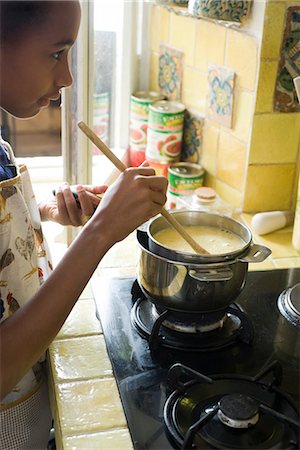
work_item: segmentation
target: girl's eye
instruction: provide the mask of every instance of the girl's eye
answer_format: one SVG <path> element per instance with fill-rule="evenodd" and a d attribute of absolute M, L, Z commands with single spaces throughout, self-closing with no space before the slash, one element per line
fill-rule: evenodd
<path fill-rule="evenodd" d="M 63 51 L 63 50 L 56 52 L 51 55 L 55 60 L 60 60 L 60 56 L 62 55 Z"/>

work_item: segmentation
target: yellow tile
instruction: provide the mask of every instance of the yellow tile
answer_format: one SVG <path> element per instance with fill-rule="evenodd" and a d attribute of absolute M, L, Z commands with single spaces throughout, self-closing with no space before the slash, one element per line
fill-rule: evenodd
<path fill-rule="evenodd" d="M 214 64 L 223 65 L 224 63 L 225 50 L 226 36 L 226 28 L 220 26 L 210 22 L 202 20 L 196 22 L 196 34 L 195 57 L 195 67 L 207 73 L 209 64 Z"/>
<path fill-rule="evenodd" d="M 182 101 L 186 107 L 196 109 L 198 112 L 205 111 L 207 94 L 208 84 L 207 76 L 202 74 L 195 70 L 188 67 L 184 67 L 182 87 Z"/>
<path fill-rule="evenodd" d="M 85 288 L 80 296 L 80 300 L 91 299 L 93 298 L 92 290 L 90 284 L 88 284 Z"/>
<path fill-rule="evenodd" d="M 281 44 L 284 28 L 284 24 L 286 8 L 286 3 L 278 1 L 274 2 L 267 2 L 266 5 L 264 25 L 262 41 L 261 54 L 261 58 L 268 58 L 275 59 L 279 57 L 280 53 Z"/>
<path fill-rule="evenodd" d="M 60 382 L 70 380 L 112 376 L 112 370 L 109 358 L 107 354 L 106 347 L 103 335 L 93 336 L 68 339 L 53 342 L 49 349 L 53 374 L 54 382 Z"/>
<path fill-rule="evenodd" d="M 282 258 L 280 258 L 274 259 L 274 263 L 275 267 L 280 269 L 293 268 L 300 268 L 300 256 L 296 256 L 298 257 Z"/>
<path fill-rule="evenodd" d="M 95 278 L 100 277 L 100 279 L 105 280 L 113 278 L 125 278 L 132 277 L 136 276 L 136 264 L 134 265 L 129 267 L 113 268 L 100 268 L 98 269 L 96 275 L 95 273 Z M 94 278 L 93 280 L 92 284 L 93 282 L 94 284 Z M 97 286 L 97 281 L 95 283 Z"/>
<path fill-rule="evenodd" d="M 278 61 L 268 61 L 262 60 L 260 64 L 259 78 L 257 92 L 256 104 L 255 111 L 256 113 L 269 112 L 273 112 L 273 96 L 277 77 Z"/>
<path fill-rule="evenodd" d="M 250 263 L 248 267 L 249 271 L 270 270 L 271 270 L 275 268 L 275 266 L 273 261 L 271 258 L 267 258 L 265 261 L 258 263 Z"/>
<path fill-rule="evenodd" d="M 170 19 L 170 44 L 176 48 L 184 52 L 184 64 L 189 65 L 193 65 L 194 61 L 194 56 L 196 28 L 196 19 L 189 17 L 185 17 L 174 14 L 171 14 Z"/>
<path fill-rule="evenodd" d="M 63 446 L 64 450 L 101 450 L 99 449 L 108 450 L 115 450 L 120 449 L 125 450 L 129 450 L 133 449 L 131 438 L 128 430 L 124 429 L 115 429 L 117 430 L 103 432 L 86 434 L 86 433 L 80 435 L 66 436 L 63 440 Z"/>
<path fill-rule="evenodd" d="M 295 165 L 290 164 L 284 165 L 277 165 L 252 165 L 248 167 L 248 172 L 247 177 L 245 194 L 243 210 L 246 212 L 254 212 L 274 210 L 286 210 L 290 209 L 293 187 L 293 182 L 295 175 Z"/>
<path fill-rule="evenodd" d="M 86 300 L 80 300 L 76 303 L 63 326 L 57 335 L 55 339 L 61 339 L 71 337 L 90 335 L 95 335 L 101 333 L 101 326 L 99 321 L 96 317 L 96 311 L 94 302 L 91 298 Z"/>
<path fill-rule="evenodd" d="M 257 65 L 258 61 L 258 46 L 255 38 L 238 31 L 228 30 L 227 33 L 227 46 L 225 60 L 225 65 L 236 72 L 237 75 L 236 80 L 239 87 L 248 89 L 253 91 L 255 89 Z"/>
<path fill-rule="evenodd" d="M 249 164 L 266 164 L 293 163 L 297 161 L 299 143 L 300 129 L 300 113 L 293 113 L 287 114 L 278 113 L 276 114 L 260 114 L 254 116 Z"/>
<path fill-rule="evenodd" d="M 228 185 L 228 184 L 216 179 L 216 190 L 217 192 L 222 198 L 224 200 L 235 208 L 240 208 L 242 205 L 242 194 L 237 190 Z"/>
<path fill-rule="evenodd" d="M 159 84 L 158 83 L 158 76 L 159 58 L 158 53 L 153 53 L 152 51 L 150 58 L 149 78 L 149 89 L 158 92 L 160 92 Z"/>
<path fill-rule="evenodd" d="M 225 133 L 221 130 L 220 134 L 217 164 L 217 178 L 242 192 L 243 190 L 245 175 L 245 171 L 247 152 L 246 145 L 236 139 L 230 133 Z"/>
<path fill-rule="evenodd" d="M 157 6 L 153 6 L 151 14 L 150 41 L 152 51 L 159 52 L 159 48 L 160 44 L 168 42 L 169 34 L 169 23 L 170 13 L 164 8 Z"/>
<path fill-rule="evenodd" d="M 204 185 L 207 186 L 211 187 L 215 189 L 216 183 L 216 179 L 213 175 L 208 172 L 205 171 L 204 178 Z"/>
<path fill-rule="evenodd" d="M 241 90 L 237 90 L 234 101 L 233 113 L 233 117 L 232 132 L 235 137 L 247 143 L 249 139 L 253 121 L 254 109 L 254 94 L 252 93 Z"/>
<path fill-rule="evenodd" d="M 112 247 L 103 258 L 100 263 L 100 267 L 126 267 L 135 265 L 137 260 L 137 255 L 136 248 L 132 244 L 132 239 L 126 239 L 120 242 L 119 242 Z"/>
<path fill-rule="evenodd" d="M 212 175 L 216 175 L 216 169 L 217 153 L 219 138 L 220 129 L 216 127 L 208 120 L 205 123 L 203 135 L 203 149 L 201 163 L 207 172 L 208 172 Z"/>
<path fill-rule="evenodd" d="M 57 404 L 59 415 L 61 419 L 61 427 L 63 435 L 71 435 L 75 433 L 87 433 L 126 427 L 127 425 L 119 395 L 115 380 L 113 378 L 109 379 L 97 379 L 57 384 Z"/>
<path fill-rule="evenodd" d="M 292 235 L 289 231 L 285 233 L 283 232 L 281 233 L 272 233 L 262 236 L 257 236 L 257 243 L 264 245 L 271 249 L 272 253 L 272 258 L 285 258 L 290 257 L 299 256 L 299 254 L 295 249 L 292 244 Z"/>

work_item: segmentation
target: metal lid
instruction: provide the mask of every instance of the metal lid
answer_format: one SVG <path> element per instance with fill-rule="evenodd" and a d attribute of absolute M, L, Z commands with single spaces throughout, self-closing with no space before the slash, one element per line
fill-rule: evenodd
<path fill-rule="evenodd" d="M 165 98 L 164 95 L 160 94 L 159 92 L 153 91 L 136 91 L 132 93 L 131 98 L 136 100 L 145 101 L 155 101 L 162 100 Z"/>
<path fill-rule="evenodd" d="M 278 307 L 282 315 L 290 322 L 295 326 L 300 327 L 300 282 L 294 286 L 286 290 L 281 293 L 278 299 Z"/>
<path fill-rule="evenodd" d="M 177 174 L 183 175 L 186 177 L 195 177 L 193 176 L 198 175 L 200 176 L 204 174 L 204 170 L 201 165 L 200 165 L 196 163 L 182 162 L 178 162 L 180 163 L 175 163 L 170 165 L 169 168 L 169 172 Z"/>
<path fill-rule="evenodd" d="M 179 113 L 185 111 L 185 107 L 182 103 L 174 101 L 163 100 L 155 102 L 151 106 L 150 104 L 150 109 L 157 112 L 162 112 L 165 114 L 170 114 Z"/>

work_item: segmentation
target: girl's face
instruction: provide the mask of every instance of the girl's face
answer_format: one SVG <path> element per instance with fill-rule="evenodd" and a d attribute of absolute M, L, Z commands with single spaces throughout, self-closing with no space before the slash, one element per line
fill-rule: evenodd
<path fill-rule="evenodd" d="M 61 87 L 68 86 L 73 82 L 68 63 L 68 53 L 76 38 L 80 22 L 80 5 L 76 0 L 62 3 L 53 1 L 47 19 L 42 21 L 41 24 L 27 29 L 13 41 L 2 43 L 1 50 L 1 71 L 0 78 L 1 88 L 0 93 L 1 107 L 16 117 L 23 118 L 35 116 L 43 107 L 49 106 L 50 100 L 58 100 Z"/>

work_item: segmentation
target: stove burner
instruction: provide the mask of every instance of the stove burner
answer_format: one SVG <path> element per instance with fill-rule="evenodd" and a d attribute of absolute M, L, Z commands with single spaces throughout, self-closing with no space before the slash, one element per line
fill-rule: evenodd
<path fill-rule="evenodd" d="M 254 425 L 258 422 L 259 416 L 259 409 L 257 401 L 246 395 L 242 394 L 231 394 L 223 396 L 218 404 L 219 408 L 218 412 L 218 416 L 222 423 L 230 427 L 244 429 Z"/>
<path fill-rule="evenodd" d="M 215 330 L 219 328 L 222 328 L 227 317 L 224 311 L 219 311 L 208 314 L 202 314 L 172 313 L 172 318 L 171 316 L 167 319 L 162 322 L 163 326 L 175 331 L 183 333 L 203 333 Z M 157 319 L 161 314 L 155 305 L 152 305 L 153 311 L 153 316 Z"/>
<path fill-rule="evenodd" d="M 172 366 L 168 373 L 170 383 L 175 390 L 166 401 L 164 411 L 164 419 L 166 427 L 167 435 L 172 445 L 182 449 L 243 449 L 251 450 L 279 448 L 283 450 L 299 448 L 299 412 L 290 397 L 279 390 L 276 386 L 280 384 L 281 378 L 281 365 L 275 361 L 253 377 L 238 375 L 213 375 L 208 377 L 179 363 Z"/>
<path fill-rule="evenodd" d="M 159 313 L 152 303 L 145 298 L 140 298 L 134 303 L 131 313 L 131 319 L 134 326 L 142 337 L 149 341 L 150 350 L 154 351 L 161 347 L 188 352 L 203 352 L 215 350 L 219 350 L 238 342 L 242 342 L 248 344 L 252 341 L 253 335 L 253 331 L 252 326 L 246 315 L 238 305 L 234 304 L 223 311 L 218 311 L 218 322 L 207 323 L 206 314 L 188 313 L 182 312 L 178 313 L 168 310 Z"/>

